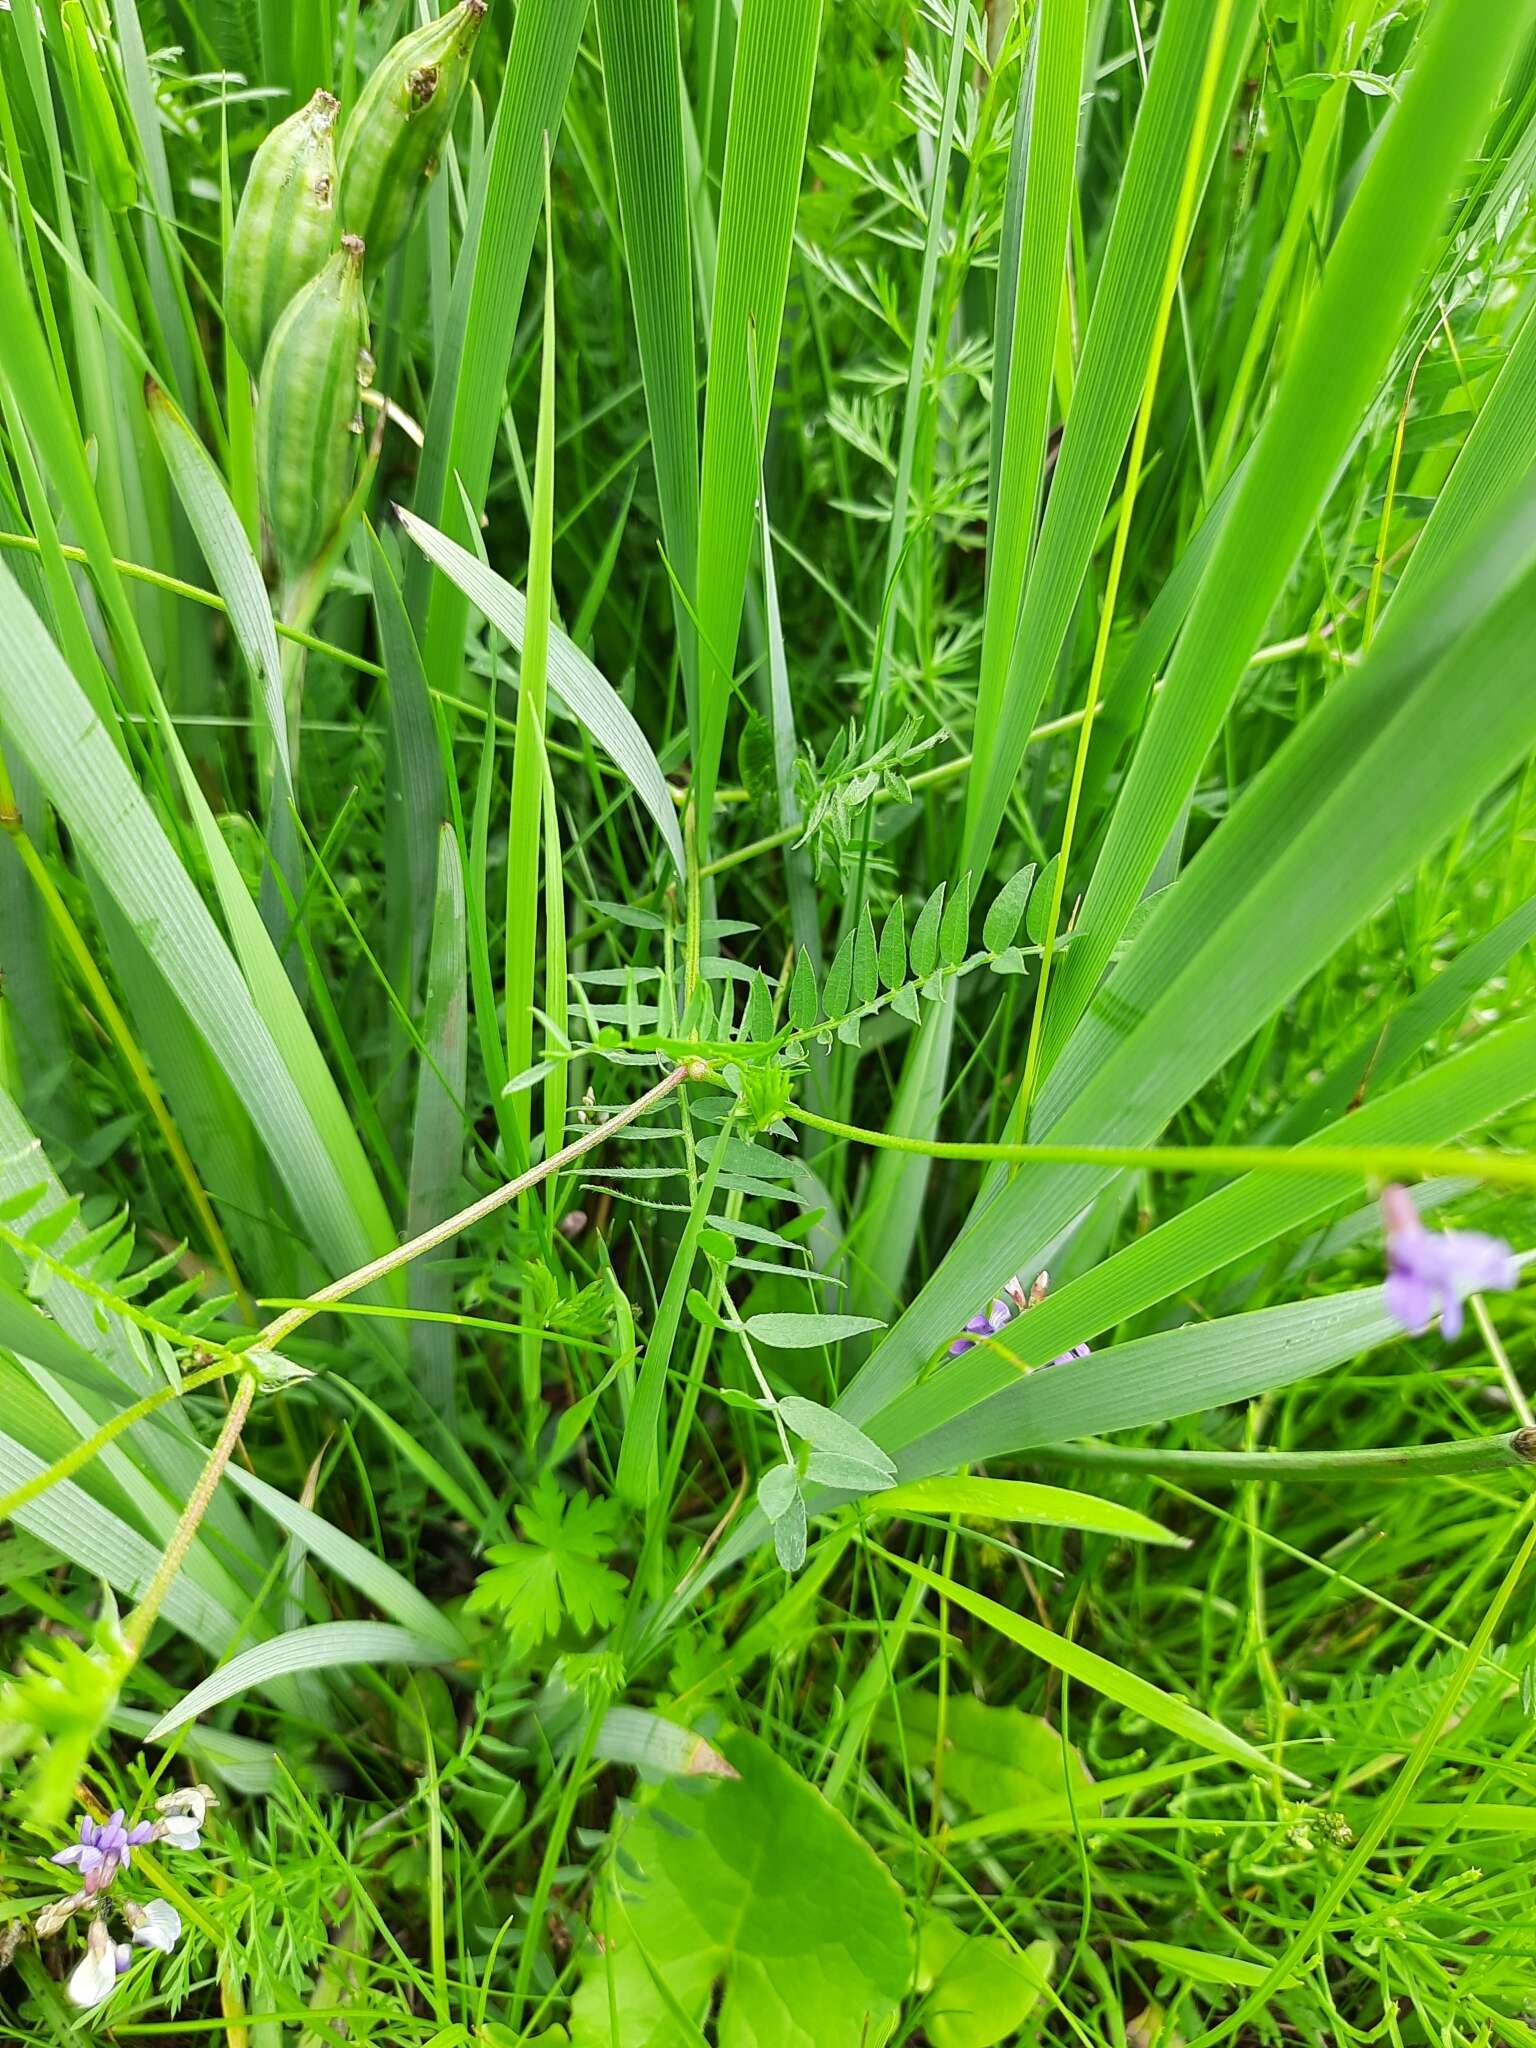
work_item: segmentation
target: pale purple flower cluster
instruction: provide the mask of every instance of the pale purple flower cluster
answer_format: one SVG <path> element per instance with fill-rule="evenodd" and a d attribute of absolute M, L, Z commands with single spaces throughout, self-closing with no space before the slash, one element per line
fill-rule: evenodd
<path fill-rule="evenodd" d="M 1046 1292 L 1049 1275 L 1041 1273 L 1027 1295 L 1017 1274 L 1007 1284 L 1005 1295 L 994 1300 L 989 1311 L 974 1316 L 966 1324 L 967 1335 L 960 1336 L 949 1345 L 949 1356 L 958 1357 L 975 1347 L 976 1340 L 998 1336 L 1015 1315 L 1037 1305 Z M 1081 1343 L 1050 1361 L 1051 1365 L 1061 1365 L 1090 1355 L 1090 1346 Z"/>
<path fill-rule="evenodd" d="M 93 1910 L 84 1953 L 65 1985 L 70 2001 L 82 2009 L 96 2006 L 110 1994 L 119 1976 L 130 1967 L 137 1947 L 169 1954 L 182 1933 L 180 1915 L 166 1900 L 109 1900 L 106 1896 L 120 1870 L 130 1866 L 134 1849 L 153 1844 L 188 1850 L 198 1848 L 208 1809 L 218 1803 L 209 1787 L 200 1785 L 172 1792 L 157 1800 L 158 1819 L 126 1825 L 122 1808 L 99 1823 L 82 1814 L 76 1841 L 52 1856 L 51 1862 L 80 1871 L 81 1889 L 46 1906 L 35 1917 L 40 1938 L 59 1931 L 82 1907 Z M 114 1907 L 126 1924 L 130 1940 L 115 1939 L 105 1915 Z"/>
<path fill-rule="evenodd" d="M 80 1816 L 78 1840 L 50 1858 L 54 1864 L 79 1868 L 85 1895 L 92 1896 L 110 1886 L 120 1867 L 127 1868 L 131 1862 L 132 1850 L 155 1839 L 155 1825 L 149 1822 L 140 1822 L 126 1829 L 124 1809 L 117 1809 L 105 1822 L 95 1823 L 86 1815 Z"/>
<path fill-rule="evenodd" d="M 1487 1291 L 1506 1291 L 1518 1285 L 1519 1263 L 1509 1244 L 1488 1234 L 1460 1231 L 1432 1231 L 1426 1228 L 1405 1188 L 1391 1184 L 1382 1193 L 1388 1264 L 1385 1298 L 1388 1313 L 1411 1334 L 1422 1334 L 1438 1316 L 1442 1337 L 1453 1341 L 1462 1331 L 1466 1298 Z"/>

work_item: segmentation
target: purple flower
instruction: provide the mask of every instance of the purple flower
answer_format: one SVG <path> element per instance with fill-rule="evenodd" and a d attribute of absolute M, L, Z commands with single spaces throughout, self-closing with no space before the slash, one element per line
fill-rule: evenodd
<path fill-rule="evenodd" d="M 1517 1285 L 1519 1265 L 1510 1246 L 1501 1239 L 1475 1232 L 1426 1230 L 1405 1188 L 1391 1184 L 1382 1191 L 1388 1265 L 1384 1299 L 1389 1314 L 1411 1334 L 1423 1334 L 1438 1313 L 1442 1337 L 1454 1341 L 1464 1325 L 1463 1305 L 1468 1296 L 1488 1290 L 1508 1291 Z"/>
<path fill-rule="evenodd" d="M 949 1346 L 950 1356 L 960 1356 L 974 1347 L 976 1337 L 995 1337 L 1011 1319 L 1012 1312 L 1006 1300 L 999 1298 L 993 1302 L 990 1312 L 976 1315 L 969 1320 L 965 1327 L 972 1335 L 959 1337 Z"/>
<path fill-rule="evenodd" d="M 1007 1283 L 1004 1296 L 993 1301 L 989 1312 L 973 1316 L 965 1326 L 968 1333 L 954 1340 L 949 1347 L 949 1356 L 958 1357 L 972 1349 L 978 1339 L 998 1336 L 1015 1315 L 1035 1306 L 1043 1299 L 1048 1283 L 1048 1275 L 1042 1273 L 1027 1294 L 1018 1275 Z M 1081 1343 L 1050 1361 L 1051 1365 L 1060 1365 L 1090 1356 L 1090 1346 Z"/>
<path fill-rule="evenodd" d="M 97 1823 L 82 1814 L 79 1824 L 79 1840 L 50 1858 L 55 1864 L 79 1867 L 86 1895 L 97 1894 L 110 1886 L 119 1868 L 130 1865 L 132 1849 L 154 1839 L 153 1823 L 139 1822 L 130 1829 L 124 1826 L 125 1813 L 119 1808 L 105 1822 Z"/>

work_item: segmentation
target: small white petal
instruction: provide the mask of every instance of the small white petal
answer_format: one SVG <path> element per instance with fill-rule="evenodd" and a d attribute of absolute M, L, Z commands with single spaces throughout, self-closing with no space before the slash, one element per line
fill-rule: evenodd
<path fill-rule="evenodd" d="M 122 1974 L 130 1968 L 133 1960 L 133 1954 L 131 1944 L 124 1942 L 117 1942 L 114 1949 L 115 1970 L 118 1975 Z"/>
<path fill-rule="evenodd" d="M 199 1847 L 201 1838 L 199 1822 L 186 1815 L 171 1815 L 162 1823 L 165 1832 L 163 1838 L 168 1846 L 181 1850 L 194 1850 Z"/>
<path fill-rule="evenodd" d="M 115 1956 L 109 1943 L 100 1949 L 91 1947 L 70 1975 L 65 1989 L 72 2004 L 83 2009 L 93 2008 L 108 1996 L 115 1984 L 117 1975 Z"/>
<path fill-rule="evenodd" d="M 168 1955 L 173 1951 L 181 1935 L 182 1925 L 180 1914 L 168 1901 L 156 1898 L 142 1908 L 133 1925 L 132 1937 L 135 1944 L 150 1947 Z"/>

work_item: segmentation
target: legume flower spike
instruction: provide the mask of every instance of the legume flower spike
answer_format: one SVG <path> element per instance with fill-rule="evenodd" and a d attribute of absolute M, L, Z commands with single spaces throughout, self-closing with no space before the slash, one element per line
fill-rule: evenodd
<path fill-rule="evenodd" d="M 1388 1274 L 1385 1286 L 1386 1311 L 1411 1334 L 1423 1334 L 1438 1314 L 1441 1334 L 1448 1342 L 1458 1337 L 1464 1324 L 1464 1302 L 1475 1293 L 1512 1290 L 1518 1283 L 1519 1260 L 1504 1240 L 1483 1233 L 1462 1231 L 1431 1231 L 1425 1227 L 1406 1189 L 1396 1184 L 1385 1187 L 1381 1199 L 1386 1231 Z"/>
<path fill-rule="evenodd" d="M 974 1348 L 977 1340 L 997 1336 L 1012 1319 L 1015 1313 L 1023 1313 L 1043 1299 L 1049 1285 L 1049 1275 L 1042 1271 L 1027 1294 L 1017 1274 L 1006 1284 L 1005 1295 L 994 1300 L 989 1311 L 973 1316 L 965 1326 L 967 1334 L 959 1337 L 949 1345 L 949 1355 L 956 1358 Z M 1088 1343 L 1081 1343 L 1050 1361 L 1050 1365 L 1061 1365 L 1091 1355 Z"/>
<path fill-rule="evenodd" d="M 140 1822 L 126 1829 L 124 1809 L 116 1809 L 106 1821 L 98 1823 L 83 1814 L 80 1819 L 78 1840 L 50 1858 L 57 1865 L 79 1867 L 85 1894 L 94 1895 L 110 1886 L 119 1868 L 129 1867 L 133 1849 L 156 1839 L 156 1829 L 154 1823 Z"/>

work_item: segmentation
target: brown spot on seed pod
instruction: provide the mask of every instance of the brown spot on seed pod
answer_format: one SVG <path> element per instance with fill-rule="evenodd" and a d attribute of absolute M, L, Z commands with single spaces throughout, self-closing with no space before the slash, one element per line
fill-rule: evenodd
<path fill-rule="evenodd" d="M 409 75 L 407 83 L 408 96 L 413 106 L 419 109 L 426 106 L 431 100 L 436 92 L 440 77 L 439 67 L 435 65 L 422 66 Z"/>

